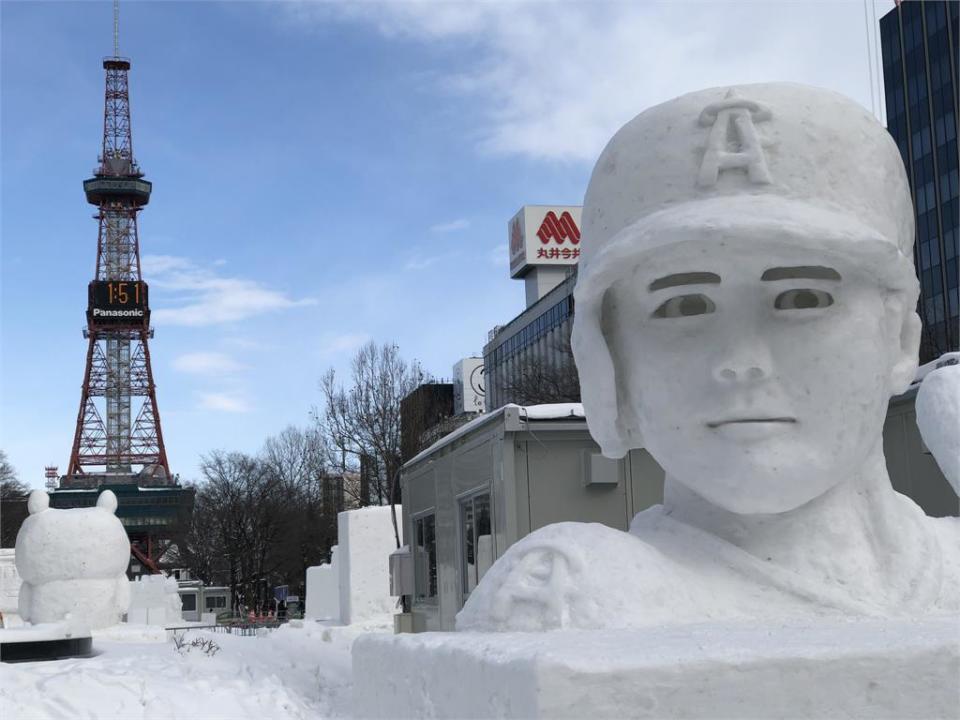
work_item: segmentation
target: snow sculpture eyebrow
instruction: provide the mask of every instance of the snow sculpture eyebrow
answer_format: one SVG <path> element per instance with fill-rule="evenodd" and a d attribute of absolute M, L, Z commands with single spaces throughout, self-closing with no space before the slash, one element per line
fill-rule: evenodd
<path fill-rule="evenodd" d="M 720 284 L 721 278 L 716 274 L 708 272 L 688 272 L 668 275 L 654 280 L 647 289 L 651 292 L 667 288 L 685 285 L 706 284 Z"/>
<path fill-rule="evenodd" d="M 841 275 L 835 270 L 829 267 L 817 266 L 796 266 L 792 267 L 779 267 L 767 269 L 762 275 L 761 281 L 771 281 L 793 279 L 813 279 L 820 280 L 841 281 Z"/>

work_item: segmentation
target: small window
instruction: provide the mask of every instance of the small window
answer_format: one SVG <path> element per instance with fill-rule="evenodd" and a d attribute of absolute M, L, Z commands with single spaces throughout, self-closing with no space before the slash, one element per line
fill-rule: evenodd
<path fill-rule="evenodd" d="M 207 610 L 221 609 L 226 607 L 226 598 L 220 594 L 216 596 L 207 596 L 205 599 L 205 603 Z"/>
<path fill-rule="evenodd" d="M 415 529 L 414 556 L 416 601 L 428 601 L 437 597 L 437 564 L 435 526 L 435 514 L 430 514 L 414 519 Z"/>
<path fill-rule="evenodd" d="M 490 506 L 490 494 L 485 492 L 463 500 L 460 504 L 461 556 L 462 591 L 465 599 L 470 593 L 493 563 L 493 551 Z"/>
<path fill-rule="evenodd" d="M 181 595 L 182 605 L 182 610 L 190 612 L 196 611 L 197 595 L 192 593 L 191 593 Z"/>

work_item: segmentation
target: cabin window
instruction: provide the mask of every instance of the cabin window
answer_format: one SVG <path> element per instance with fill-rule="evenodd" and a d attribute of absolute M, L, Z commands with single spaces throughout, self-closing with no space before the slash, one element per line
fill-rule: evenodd
<path fill-rule="evenodd" d="M 467 597 L 493 563 L 493 549 L 491 525 L 490 496 L 489 492 L 483 492 L 461 500 L 460 505 L 461 567 L 463 597 Z"/>
<path fill-rule="evenodd" d="M 437 578 L 436 527 L 436 515 L 432 513 L 414 519 L 415 536 L 414 551 L 415 579 L 416 601 L 431 601 L 437 597 Z"/>

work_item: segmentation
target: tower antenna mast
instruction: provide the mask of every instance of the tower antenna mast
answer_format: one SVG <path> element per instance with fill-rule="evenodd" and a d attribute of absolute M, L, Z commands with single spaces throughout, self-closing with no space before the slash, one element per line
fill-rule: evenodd
<path fill-rule="evenodd" d="M 114 38 L 114 57 L 119 57 L 119 0 L 114 0 L 114 30 L 113 34 Z"/>

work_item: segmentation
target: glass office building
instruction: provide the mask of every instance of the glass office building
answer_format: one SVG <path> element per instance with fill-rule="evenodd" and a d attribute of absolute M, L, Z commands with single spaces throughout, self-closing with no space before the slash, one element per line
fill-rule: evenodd
<path fill-rule="evenodd" d="M 919 313 L 925 326 L 921 347 L 921 362 L 932 360 L 945 352 L 958 350 L 960 303 L 958 296 L 958 241 L 960 237 L 960 152 L 958 148 L 958 67 L 960 2 L 918 0 L 911 2 L 902 2 L 879 20 L 888 129 L 896 141 L 904 160 L 912 191 L 916 216 L 915 261 L 921 287 Z"/>

